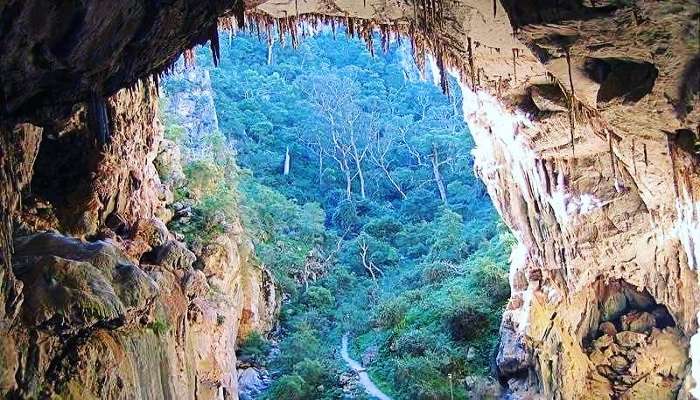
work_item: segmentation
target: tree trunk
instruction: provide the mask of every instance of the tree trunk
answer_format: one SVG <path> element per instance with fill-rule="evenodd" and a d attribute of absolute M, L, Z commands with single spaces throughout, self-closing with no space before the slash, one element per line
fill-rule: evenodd
<path fill-rule="evenodd" d="M 267 65 L 271 65 L 273 61 L 273 48 L 275 40 L 274 36 L 272 37 L 271 37 L 268 43 L 267 56 Z"/>
<path fill-rule="evenodd" d="M 436 182 L 440 196 L 441 200 L 442 200 L 443 204 L 447 204 L 447 199 L 445 186 L 439 169 L 439 164 L 438 157 L 437 148 L 433 143 L 433 150 L 431 158 L 433 169 L 434 178 Z"/>
<path fill-rule="evenodd" d="M 381 169 L 382 169 L 390 182 L 398 192 L 399 192 L 403 199 L 407 197 L 406 195 L 398 184 L 393 178 L 385 165 L 381 164 L 380 165 Z"/>
<path fill-rule="evenodd" d="M 323 150 L 319 145 L 319 151 L 318 156 L 319 162 L 318 175 L 319 189 L 322 189 L 323 183 Z"/>
<path fill-rule="evenodd" d="M 364 199 L 366 198 L 365 189 L 365 184 L 364 175 L 362 169 L 362 164 L 361 166 L 363 156 L 360 155 L 358 151 L 357 146 L 355 142 L 354 136 L 351 137 L 351 141 L 352 155 L 355 162 L 355 165 L 360 182 L 360 193 L 362 198 Z"/>
<path fill-rule="evenodd" d="M 361 196 L 364 200 L 366 198 L 365 189 L 365 182 L 364 177 L 361 166 L 361 162 L 359 158 L 355 156 L 355 162 L 360 183 L 360 190 Z"/>
<path fill-rule="evenodd" d="M 289 147 L 287 146 L 286 150 L 284 163 L 283 174 L 285 176 L 289 175 L 290 171 L 290 161 L 291 163 L 290 156 Z"/>
<path fill-rule="evenodd" d="M 350 174 L 349 166 L 347 164 L 347 160 L 343 159 L 341 164 L 341 168 L 345 175 L 346 181 L 346 191 L 347 199 L 351 201 L 352 189 L 352 179 L 353 179 Z"/>

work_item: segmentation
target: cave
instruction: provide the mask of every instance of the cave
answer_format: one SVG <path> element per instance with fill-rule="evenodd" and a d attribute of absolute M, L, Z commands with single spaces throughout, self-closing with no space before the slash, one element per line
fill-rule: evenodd
<path fill-rule="evenodd" d="M 177 134 L 158 116 L 159 98 L 179 59 L 193 64 L 198 45 L 208 46 L 214 67 L 242 29 L 274 45 L 302 48 L 305 37 L 321 30 L 361 39 L 372 54 L 401 41 L 410 49 L 405 55 L 423 68 L 415 75 L 434 82 L 455 99 L 450 109 L 461 114 L 473 142 L 471 157 L 454 169 L 471 170 L 482 181 L 508 235 L 509 256 L 498 257 L 509 266 L 510 297 L 503 308 L 453 326 L 464 349 L 458 356 L 486 362 L 489 352 L 468 349 L 474 324 L 482 331 L 486 320 L 500 336 L 493 367 L 500 385 L 482 369 L 463 368 L 455 377 L 436 365 L 429 366 L 444 386 L 427 398 L 451 398 L 451 388 L 479 396 L 474 388 L 484 386 L 506 399 L 691 399 L 700 397 L 699 269 L 700 187 L 698 130 L 700 118 L 697 3 L 680 1 L 534 0 L 381 1 L 151 0 L 42 2 L 34 0 L 0 0 L 0 397 L 16 399 L 61 398 L 236 400 L 240 381 L 252 377 L 236 366 L 236 355 L 252 332 L 273 333 L 282 300 L 274 286 L 277 278 L 257 257 L 237 213 L 225 224 L 216 212 L 208 219 L 183 198 L 182 183 L 189 171 L 178 170 L 179 148 L 162 139 Z M 492 274 L 468 270 L 487 261 L 462 264 L 434 263 L 405 281 L 430 289 L 431 280 L 446 276 L 465 279 L 448 287 L 452 297 L 433 308 L 459 318 L 460 295 L 476 282 L 474 291 L 489 301 L 504 291 Z M 442 339 L 396 334 L 387 348 L 430 347 Z M 303 257 L 305 280 L 318 274 L 325 257 L 312 252 Z M 334 310 L 333 295 L 317 289 L 303 299 Z M 386 318 L 366 322 L 405 327 L 398 301 Z M 363 379 L 375 371 L 350 362 L 341 379 Z M 400 297 L 410 307 L 427 303 L 408 289 Z M 334 364 L 318 366 L 306 363 L 294 371 L 337 371 Z M 439 238 L 427 231 L 416 252 L 430 253 L 428 243 Z M 473 255 L 491 245 L 492 236 L 464 250 Z M 330 387 L 320 384 L 296 398 L 312 398 Z M 192 237 L 214 226 L 210 242 L 198 242 Z M 482 199 L 482 191 L 461 199 L 463 208 Z M 423 165 L 439 164 L 437 151 L 417 161 Z M 100 110 L 97 120 L 86 123 L 83 109 Z M 490 232 L 475 219 L 466 221 L 473 231 Z M 402 374 L 428 367 L 406 362 Z M 286 220 L 290 225 L 310 219 L 304 214 Z M 368 284 L 371 302 L 382 296 Z M 350 312 L 362 314 L 367 304 L 357 304 Z M 429 195 L 413 201 L 418 206 L 428 205 Z M 376 231 L 390 231 L 400 224 L 387 224 Z M 278 168 L 275 154 L 263 160 Z M 368 365 L 380 351 L 367 351 Z M 406 195 L 399 185 L 393 199 Z M 308 160 L 293 159 L 291 169 Z M 581 76 L 589 85 L 575 86 Z"/>
<path fill-rule="evenodd" d="M 94 171 L 99 150 L 96 146 L 90 133 L 87 129 L 80 129 L 78 124 L 77 129 L 69 127 L 64 131 L 57 129 L 48 129 L 43 133 L 34 165 L 31 181 L 26 190 L 25 197 L 23 204 L 25 208 L 34 208 L 31 212 L 37 211 L 36 204 L 50 206 L 44 207 L 41 213 L 52 215 L 65 225 L 69 226 L 80 210 L 71 209 L 71 204 L 82 203 L 84 198 L 88 197 L 90 173 Z"/>
<path fill-rule="evenodd" d="M 595 371 L 593 374 L 598 374 L 608 381 L 610 386 L 610 395 L 612 399 L 636 398 L 651 395 L 647 386 L 650 381 L 661 382 L 654 393 L 660 398 L 675 397 L 682 384 L 681 376 L 688 362 L 688 338 L 677 328 L 676 323 L 666 306 L 659 304 L 653 296 L 645 289 L 641 290 L 623 280 L 608 280 L 598 279 L 593 286 L 596 303 L 592 306 L 589 332 L 582 338 L 582 346 Z"/>
<path fill-rule="evenodd" d="M 650 62 L 619 58 L 587 58 L 584 62 L 584 70 L 588 77 L 600 85 L 597 96 L 598 103 L 606 103 L 620 97 L 623 102 L 634 102 L 638 101 L 650 92 L 658 75 L 658 69 Z"/>

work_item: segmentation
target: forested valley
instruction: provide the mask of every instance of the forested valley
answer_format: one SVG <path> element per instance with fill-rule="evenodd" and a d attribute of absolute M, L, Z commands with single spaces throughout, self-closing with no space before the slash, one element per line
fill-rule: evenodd
<path fill-rule="evenodd" d="M 325 30 L 303 39 L 297 49 L 253 32 L 222 39 L 220 66 L 213 66 L 206 50 L 190 52 L 163 84 L 162 117 L 166 138 L 178 145 L 185 163 L 175 200 L 190 213 L 170 224 L 193 248 L 205 244 L 235 215 L 241 215 L 246 232 L 254 243 L 256 262 L 272 272 L 283 301 L 278 329 L 269 336 L 253 332 L 240 344 L 239 361 L 270 372 L 271 382 L 248 397 L 279 400 L 359 398 L 368 397 L 340 356 L 342 337 L 348 335 L 352 359 L 359 360 L 380 389 L 394 399 L 466 399 L 476 395 L 487 397 L 501 314 L 509 295 L 507 260 L 513 240 L 501 224 L 483 185 L 474 174 L 471 153 L 473 143 L 463 117 L 459 86 L 453 81 L 446 95 L 434 81 L 435 66 L 416 67 L 407 42 L 394 41 L 383 51 L 376 40 L 373 57 L 364 42 Z"/>

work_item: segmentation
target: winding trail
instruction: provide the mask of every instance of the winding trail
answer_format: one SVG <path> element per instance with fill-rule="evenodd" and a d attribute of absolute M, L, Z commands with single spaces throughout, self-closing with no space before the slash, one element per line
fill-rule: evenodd
<path fill-rule="evenodd" d="M 350 358 L 348 351 L 348 335 L 347 333 L 342 337 L 341 356 L 350 368 L 358 374 L 360 383 L 368 394 L 380 400 L 393 400 L 381 391 L 371 380 L 365 369 L 356 361 Z"/>

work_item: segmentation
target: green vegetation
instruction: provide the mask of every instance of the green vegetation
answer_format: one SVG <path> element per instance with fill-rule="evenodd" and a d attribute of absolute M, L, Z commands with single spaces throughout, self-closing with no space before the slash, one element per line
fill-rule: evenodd
<path fill-rule="evenodd" d="M 161 336 L 167 334 L 170 329 L 168 322 L 164 319 L 159 318 L 149 323 L 148 323 L 147 327 L 155 333 L 156 335 Z"/>
<path fill-rule="evenodd" d="M 470 153 L 473 143 L 462 117 L 460 93 L 445 96 L 437 86 L 421 80 L 405 45 L 392 44 L 388 54 L 373 59 L 361 42 L 323 34 L 305 40 L 296 50 L 275 45 L 270 63 L 264 41 L 242 34 L 222 49 L 222 67 L 213 70 L 206 61 L 198 68 L 209 68 L 220 130 L 207 139 L 221 145 L 215 153 L 191 159 L 185 168 L 187 184 L 179 190 L 178 199 L 193 204 L 193 218 L 174 227 L 194 243 L 215 234 L 228 213 L 241 211 L 243 222 L 255 243 L 257 260 L 270 268 L 288 300 L 282 308 L 279 356 L 270 364 L 281 374 L 267 393 L 269 399 L 336 399 L 342 396 L 339 377 L 345 367 L 337 354 L 343 333 L 350 333 L 356 360 L 367 347 L 379 349 L 368 369 L 374 381 L 397 399 L 465 399 L 467 394 L 460 380 L 469 375 L 487 375 L 503 307 L 508 297 L 507 258 L 512 240 L 499 223 L 483 185 L 473 175 Z M 261 363 L 268 343 L 256 332 L 241 345 L 240 356 Z M 181 82 L 167 81 L 165 90 L 171 97 L 186 89 Z M 183 134 L 176 124 L 167 124 L 171 136 L 182 143 Z"/>
<path fill-rule="evenodd" d="M 252 331 L 240 344 L 237 352 L 238 360 L 260 365 L 264 364 L 264 361 L 270 349 L 270 345 L 264 336 L 260 332 Z"/>

